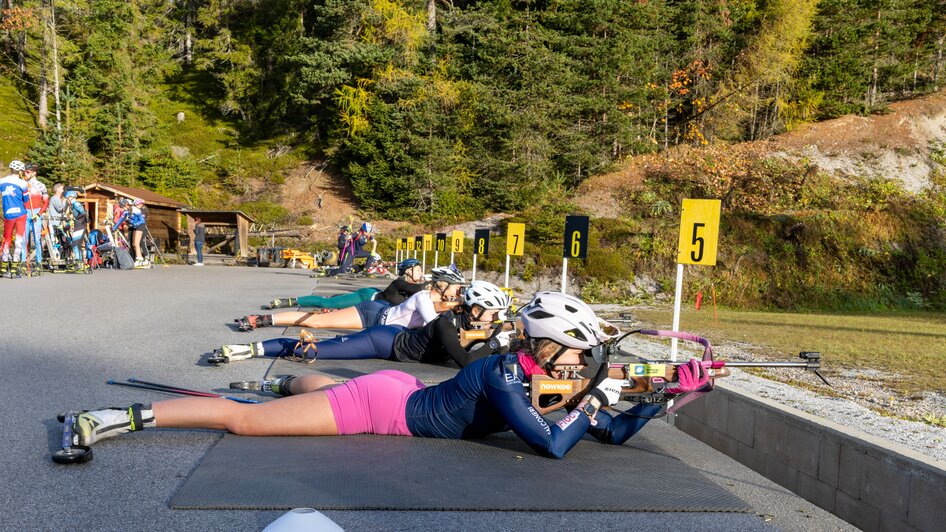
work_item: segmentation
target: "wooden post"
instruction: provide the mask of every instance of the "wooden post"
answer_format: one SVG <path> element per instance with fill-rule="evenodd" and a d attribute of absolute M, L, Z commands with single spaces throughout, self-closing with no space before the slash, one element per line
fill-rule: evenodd
<path fill-rule="evenodd" d="M 196 256 L 196 249 L 194 243 L 194 223 L 195 225 L 194 217 L 190 214 L 185 214 L 187 222 L 187 229 L 189 238 L 188 259 L 189 259 L 191 254 Z"/>
<path fill-rule="evenodd" d="M 237 222 L 237 241 L 239 244 L 239 256 L 245 259 L 248 255 L 248 239 L 249 225 L 247 220 L 239 214 L 236 214 Z"/>

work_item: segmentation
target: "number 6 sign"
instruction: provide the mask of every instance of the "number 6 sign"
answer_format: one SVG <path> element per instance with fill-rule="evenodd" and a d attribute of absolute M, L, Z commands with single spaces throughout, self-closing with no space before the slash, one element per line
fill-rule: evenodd
<path fill-rule="evenodd" d="M 720 213 L 720 200 L 706 200 L 684 199 L 682 205 L 678 253 L 677 263 L 707 266 L 716 266 L 717 253 Z"/>

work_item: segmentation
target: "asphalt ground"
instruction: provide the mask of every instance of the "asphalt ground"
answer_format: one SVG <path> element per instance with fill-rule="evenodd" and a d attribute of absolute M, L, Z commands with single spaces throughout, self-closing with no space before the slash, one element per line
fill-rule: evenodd
<path fill-rule="evenodd" d="M 132 377 L 194 389 L 223 391 L 230 381 L 259 379 L 270 367 L 266 360 L 254 360 L 213 368 L 200 361 L 217 345 L 267 339 L 281 334 L 281 329 L 263 329 L 241 334 L 230 326 L 232 318 L 255 311 L 272 298 L 310 294 L 318 282 L 302 270 L 174 266 L 150 270 L 102 271 L 91 274 L 48 274 L 37 278 L 0 279 L 0 368 L 5 379 L 0 410 L 4 440 L 0 446 L 0 505 L 0 530 L 260 530 L 283 513 L 268 511 L 179 511 L 168 508 L 168 501 L 221 435 L 216 431 L 160 429 L 131 434 L 96 444 L 94 461 L 82 465 L 60 466 L 49 461 L 61 438 L 61 426 L 54 418 L 59 411 L 157 401 L 170 396 L 161 393 L 106 385 L 108 379 L 122 380 Z M 568 527 L 607 530 L 850 530 L 851 526 L 662 422 L 652 422 L 644 430 L 650 437 L 664 441 L 666 449 L 751 504 L 755 513 L 489 512 L 424 512 L 330 511 L 323 512 L 348 530 L 541 530 Z M 318 293 L 330 294 L 384 281 L 319 279 Z M 293 369 L 287 361 L 272 369 Z M 522 497 L 541 497 L 540 491 Z"/>

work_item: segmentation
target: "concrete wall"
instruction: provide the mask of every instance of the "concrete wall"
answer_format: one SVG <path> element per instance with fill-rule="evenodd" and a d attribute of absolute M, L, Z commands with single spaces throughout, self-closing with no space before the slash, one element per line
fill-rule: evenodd
<path fill-rule="evenodd" d="M 677 411 L 675 422 L 677 427 L 815 504 L 866 531 L 946 531 L 946 464 L 928 458 L 900 445 L 883 441 L 866 434 L 764 399 L 750 396 L 723 384 L 717 384 L 716 390 Z"/>

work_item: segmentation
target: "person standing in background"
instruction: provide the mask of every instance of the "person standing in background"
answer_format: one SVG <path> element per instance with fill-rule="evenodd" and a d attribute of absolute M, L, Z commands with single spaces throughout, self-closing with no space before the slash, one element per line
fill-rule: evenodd
<path fill-rule="evenodd" d="M 59 233 L 57 231 L 61 232 L 67 204 L 63 196 L 65 186 L 61 183 L 57 183 L 52 186 L 54 194 L 50 198 L 47 212 L 49 219 L 49 227 L 48 227 L 50 238 L 53 242 L 57 242 Z M 58 250 L 54 244 L 49 251 L 51 260 L 59 260 L 61 257 L 61 250 Z"/>
<path fill-rule="evenodd" d="M 194 234 L 194 244 L 196 252 L 196 259 L 195 266 L 203 266 L 203 254 L 202 252 L 205 240 L 206 232 L 206 228 L 201 219 L 195 217 L 193 230 Z"/>
<path fill-rule="evenodd" d="M 23 247 L 23 261 L 26 262 L 28 258 L 28 247 L 31 241 L 34 248 L 37 267 L 42 267 L 43 254 L 42 250 L 43 244 L 42 240 L 43 222 L 42 216 L 46 211 L 50 200 L 47 189 L 45 184 L 37 179 L 37 166 L 32 162 L 25 165 L 24 177 L 28 186 L 26 237 L 26 241 Z"/>

